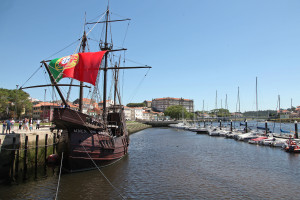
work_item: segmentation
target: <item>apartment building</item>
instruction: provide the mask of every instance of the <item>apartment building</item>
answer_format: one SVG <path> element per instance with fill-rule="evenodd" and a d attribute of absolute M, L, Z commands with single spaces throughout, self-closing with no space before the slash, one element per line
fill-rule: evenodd
<path fill-rule="evenodd" d="M 181 98 L 175 98 L 168 97 L 164 98 L 157 98 L 152 100 L 152 109 L 156 111 L 163 112 L 170 106 L 179 105 L 183 106 L 189 112 L 193 112 L 194 110 L 194 104 L 193 100 Z"/>

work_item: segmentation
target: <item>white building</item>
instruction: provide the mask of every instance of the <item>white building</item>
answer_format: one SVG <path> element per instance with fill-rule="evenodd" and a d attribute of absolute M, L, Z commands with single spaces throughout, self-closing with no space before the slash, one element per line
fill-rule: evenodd
<path fill-rule="evenodd" d="M 124 110 L 125 118 L 127 121 L 132 121 L 132 109 L 129 107 L 124 106 Z"/>
<path fill-rule="evenodd" d="M 114 101 L 112 100 L 106 100 L 106 107 L 111 107 L 109 106 L 114 105 Z M 98 103 L 99 108 L 100 107 L 103 107 L 103 101 L 102 101 Z"/>
<path fill-rule="evenodd" d="M 130 121 L 139 120 L 150 120 L 151 118 L 151 113 L 147 112 L 146 113 L 143 107 L 126 107 L 125 105 L 124 110 L 124 112 L 126 120 Z"/>

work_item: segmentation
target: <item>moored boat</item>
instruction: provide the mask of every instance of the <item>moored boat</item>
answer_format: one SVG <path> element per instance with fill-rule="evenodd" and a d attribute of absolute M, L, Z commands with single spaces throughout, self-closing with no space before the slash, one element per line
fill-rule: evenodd
<path fill-rule="evenodd" d="M 261 136 L 263 137 L 253 138 L 255 139 L 251 139 L 247 142 L 250 144 L 259 144 L 259 142 L 263 140 L 268 138 L 269 137 Z"/>
<path fill-rule="evenodd" d="M 51 86 L 54 86 L 60 97 L 62 102 L 61 107 L 54 108 L 52 124 L 56 127 L 52 127 L 60 132 L 64 141 L 59 145 L 58 152 L 63 160 L 63 169 L 68 172 L 83 171 L 105 166 L 113 163 L 124 157 L 128 152 L 129 140 L 124 111 L 124 107 L 122 104 L 118 84 L 119 70 L 125 69 L 142 68 L 152 68 L 148 66 L 138 67 L 119 67 L 120 63 L 113 63 L 110 68 L 108 62 L 113 56 L 109 57 L 109 54 L 120 51 L 124 51 L 127 49 L 113 49 L 112 43 L 108 43 L 108 35 L 113 34 L 108 32 L 109 28 L 109 23 L 113 22 L 130 20 L 131 19 L 117 20 L 111 20 L 109 16 L 110 12 L 109 7 L 97 22 L 88 22 L 84 25 L 103 23 L 105 28 L 104 41 L 100 40 L 97 46 L 101 48 L 96 52 L 85 52 L 88 39 L 85 30 L 80 40 L 80 52 L 76 54 L 71 55 L 49 61 L 42 61 L 49 75 L 51 82 Z M 100 71 L 103 72 L 102 96 L 103 100 L 103 106 L 102 113 L 90 115 L 83 111 L 83 83 L 89 83 L 94 86 L 95 94 L 99 91 L 98 85 L 100 78 Z M 63 78 L 69 78 L 80 81 L 79 102 L 79 110 L 72 109 L 60 90 L 58 81 Z M 108 70 L 113 72 L 112 84 L 114 100 L 112 105 L 107 105 L 107 82 Z M 106 17 L 104 21 L 100 21 L 102 17 Z M 75 86 L 71 84 L 67 86 Z"/>
<path fill-rule="evenodd" d="M 287 142 L 287 146 L 285 147 L 285 151 L 291 153 L 300 153 L 300 147 L 298 143 L 297 145 L 297 142 L 291 139 L 290 138 Z"/>

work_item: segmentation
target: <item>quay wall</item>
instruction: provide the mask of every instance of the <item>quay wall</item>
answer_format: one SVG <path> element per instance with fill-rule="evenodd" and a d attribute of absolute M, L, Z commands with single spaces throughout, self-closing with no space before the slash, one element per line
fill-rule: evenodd
<path fill-rule="evenodd" d="M 139 122 L 133 121 L 127 121 L 126 124 L 129 135 L 142 130 L 152 127 L 152 126 L 144 124 Z"/>
<path fill-rule="evenodd" d="M 1 134 L 0 137 L 0 183 L 6 181 L 18 179 L 23 177 L 24 180 L 26 180 L 30 171 L 35 171 L 32 173 L 37 173 L 38 169 L 38 166 L 46 166 L 46 158 L 51 154 L 55 153 L 55 149 L 56 141 L 58 141 L 56 131 L 50 132 L 49 128 L 42 128 L 38 130 L 34 130 L 30 131 L 16 129 L 14 126 L 15 130 L 10 134 Z M 27 140 L 27 144 L 25 147 L 25 140 Z"/>

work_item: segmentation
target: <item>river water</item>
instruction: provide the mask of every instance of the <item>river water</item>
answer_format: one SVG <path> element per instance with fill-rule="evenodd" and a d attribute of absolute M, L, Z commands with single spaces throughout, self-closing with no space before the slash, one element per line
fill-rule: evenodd
<path fill-rule="evenodd" d="M 130 135 L 131 143 L 128 155 L 113 165 L 101 170 L 111 182 L 115 188 L 111 186 L 98 170 L 71 174 L 62 174 L 57 198 L 61 200 L 74 199 L 120 199 L 124 198 L 131 199 L 300 199 L 300 155 L 287 153 L 280 149 L 253 145 L 219 137 L 211 137 L 207 135 L 200 135 L 189 131 L 166 128 L 151 128 Z M 58 175 L 55 173 L 45 178 L 9 186 L 0 186 L 0 199 L 54 199 L 57 187 Z"/>

